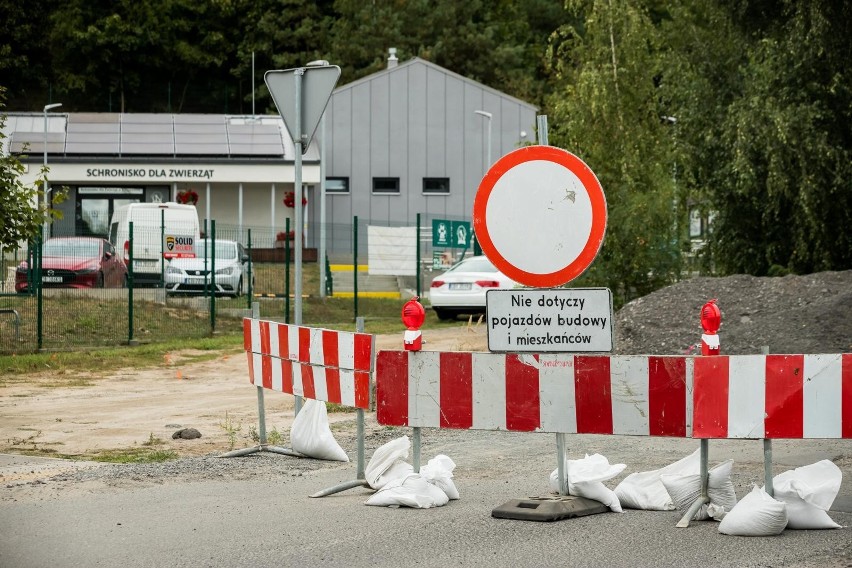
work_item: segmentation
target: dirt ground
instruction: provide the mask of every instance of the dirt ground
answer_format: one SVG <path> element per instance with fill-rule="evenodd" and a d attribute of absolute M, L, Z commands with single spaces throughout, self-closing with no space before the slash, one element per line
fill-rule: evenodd
<path fill-rule="evenodd" d="M 257 390 L 249 383 L 245 356 L 241 353 L 226 355 L 203 363 L 183 364 L 180 351 L 167 357 L 171 364 L 158 368 L 140 370 L 126 369 L 108 375 L 92 377 L 91 386 L 56 388 L 54 375 L 46 374 L 34 375 L 29 382 L 6 386 L 0 392 L 0 452 L 36 451 L 44 455 L 55 454 L 76 455 L 138 447 L 175 451 L 182 456 L 195 456 L 228 451 L 233 448 L 250 447 L 257 444 L 252 438 L 258 427 L 258 407 Z M 485 325 L 464 325 L 460 322 L 458 328 L 424 332 L 425 349 L 449 351 L 487 351 Z M 286 394 L 264 391 L 264 404 L 268 434 L 277 429 L 286 445 L 293 416 L 294 397 Z M 376 349 L 402 349 L 402 334 L 376 336 Z M 329 421 L 342 427 L 354 424 L 354 413 L 334 413 L 329 414 Z M 183 428 L 196 428 L 202 437 L 194 440 L 172 439 L 173 433 Z M 158 443 L 150 445 L 153 437 Z"/>
<path fill-rule="evenodd" d="M 32 450 L 41 454 L 76 455 L 146 446 L 176 452 L 182 456 L 197 456 L 254 446 L 258 423 L 257 390 L 248 382 L 246 358 L 239 352 L 201 363 L 186 364 L 179 351 L 168 356 L 168 364 L 154 369 L 129 369 L 93 377 L 89 386 L 56 388 L 55 376 L 45 373 L 30 377 L 26 383 L 16 382 L 0 389 L 0 452 L 19 453 Z M 615 316 L 615 353 L 684 354 L 700 339 L 699 310 L 704 301 L 717 297 L 724 317 L 720 333 L 723 354 L 760 353 L 764 345 L 774 353 L 832 353 L 852 351 L 852 270 L 776 278 L 733 277 L 723 278 L 693 278 L 626 304 Z M 488 351 L 485 325 L 459 323 L 457 327 L 424 331 L 424 349 L 432 351 Z M 293 416 L 293 396 L 267 390 L 263 396 L 268 433 L 280 432 L 286 445 Z M 335 412 L 328 415 L 333 429 L 354 427 L 354 413 Z M 402 333 L 377 336 L 377 349 L 402 349 Z M 183 428 L 196 428 L 202 437 L 194 440 L 172 439 L 172 434 Z"/>

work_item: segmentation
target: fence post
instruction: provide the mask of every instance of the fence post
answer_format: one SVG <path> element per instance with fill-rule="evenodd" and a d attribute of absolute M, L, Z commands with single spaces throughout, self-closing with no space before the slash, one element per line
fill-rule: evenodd
<path fill-rule="evenodd" d="M 215 220 L 211 220 L 211 237 L 207 244 L 208 246 L 207 250 L 211 259 L 211 266 L 210 270 L 211 282 L 212 287 L 210 301 L 210 329 L 211 335 L 215 332 L 216 316 L 215 312 L 216 308 L 216 282 L 215 277 L 216 273 L 215 268 L 215 261 L 216 253 L 215 242 L 216 236 Z"/>
<path fill-rule="evenodd" d="M 135 283 L 134 280 L 134 263 L 133 259 L 134 253 L 134 224 L 131 220 L 129 223 L 129 231 L 128 235 L 129 245 L 129 260 L 128 283 L 128 345 L 132 344 L 133 340 L 133 292 Z"/>
<path fill-rule="evenodd" d="M 353 287 L 354 295 L 353 293 L 354 307 L 354 317 L 357 322 L 358 315 L 358 215 L 354 216 L 353 229 Z"/>
<path fill-rule="evenodd" d="M 421 214 L 417 212 L 416 217 L 416 294 L 418 298 L 422 296 L 421 289 L 421 245 L 420 240 L 421 236 L 420 232 L 421 218 Z"/>
<path fill-rule="evenodd" d="M 252 307 L 253 292 L 252 287 L 252 273 L 253 269 L 252 262 L 252 250 L 251 227 L 248 230 L 247 246 L 248 244 L 248 267 L 247 302 L 247 309 L 251 309 Z"/>
<path fill-rule="evenodd" d="M 160 287 L 165 289 L 164 276 L 165 267 L 164 246 L 165 229 L 164 218 L 164 213 L 165 209 L 160 209 L 161 215 L 161 225 L 160 244 L 161 248 L 160 259 L 161 272 Z"/>
<path fill-rule="evenodd" d="M 285 317 L 285 323 L 290 323 L 290 303 L 289 299 L 290 293 L 290 243 L 289 234 L 290 220 L 289 217 L 285 219 L 285 286 L 284 295 Z"/>
<path fill-rule="evenodd" d="M 326 285 L 326 296 L 333 296 L 333 278 L 330 266 L 330 264 L 327 254 L 324 259 L 325 261 Z"/>
<path fill-rule="evenodd" d="M 44 241 L 43 237 L 40 233 L 36 239 L 36 248 L 34 252 L 35 276 L 35 282 L 37 298 L 37 347 L 40 352 L 43 345 L 43 296 L 42 273 L 42 257 Z"/>

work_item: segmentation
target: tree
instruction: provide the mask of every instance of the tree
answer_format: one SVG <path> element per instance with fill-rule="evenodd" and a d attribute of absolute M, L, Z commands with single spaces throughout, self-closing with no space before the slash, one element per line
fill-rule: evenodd
<path fill-rule="evenodd" d="M 30 240 L 39 234 L 45 222 L 61 218 L 61 213 L 48 205 L 35 205 L 43 199 L 42 189 L 47 172 L 43 167 L 40 175 L 33 185 L 26 185 L 21 182 L 21 177 L 24 173 L 24 167 L 19 158 L 12 154 L 0 153 L 0 247 L 3 252 L 13 250 L 19 246 L 20 242 Z M 4 146 L 3 141 L 6 137 L 4 132 L 7 116 L 1 112 L 4 108 L 5 88 L 0 87 L 0 146 Z M 54 191 L 53 196 L 53 203 L 61 203 L 64 199 L 65 191 Z"/>
<path fill-rule="evenodd" d="M 670 122 L 662 118 L 670 113 L 660 97 L 658 82 L 665 65 L 660 34 L 646 5 L 636 0 L 576 0 L 567 2 L 573 23 L 564 25 L 554 35 L 549 52 L 550 65 L 560 84 L 549 100 L 550 143 L 575 153 L 591 167 L 602 184 L 608 203 L 607 235 L 601 251 L 589 270 L 575 283 L 610 287 L 613 291 L 617 306 L 633 298 L 644 295 L 679 278 L 682 231 L 685 208 L 675 193 L 676 179 L 674 168 L 675 139 Z"/>
<path fill-rule="evenodd" d="M 714 223 L 710 252 L 722 273 L 746 273 L 760 275 L 849 269 L 852 265 L 852 199 L 852 77 L 847 64 L 852 55 L 848 38 L 852 32 L 852 8 L 848 3 L 817 0 L 805 3 L 783 0 L 764 19 L 764 27 L 752 33 L 753 45 L 742 68 L 743 90 L 730 106 L 723 125 L 722 142 L 727 151 L 722 157 L 719 180 L 713 196 L 718 215 Z"/>

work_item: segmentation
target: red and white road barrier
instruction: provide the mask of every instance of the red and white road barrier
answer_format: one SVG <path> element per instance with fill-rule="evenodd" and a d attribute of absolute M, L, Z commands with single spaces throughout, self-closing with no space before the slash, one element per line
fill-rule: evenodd
<path fill-rule="evenodd" d="M 694 359 L 694 417 L 693 438 L 747 438 L 751 439 L 798 438 L 852 438 L 852 354 L 815 354 L 811 355 L 778 355 L 722 356 Z"/>
<path fill-rule="evenodd" d="M 419 427 L 708 438 L 852 438 L 852 354 L 690 357 L 626 356 L 585 356 L 562 354 L 520 355 L 516 354 L 380 351 L 376 359 L 377 421 L 384 425 Z"/>
<path fill-rule="evenodd" d="M 370 404 L 370 379 L 373 368 L 374 336 L 364 333 L 343 332 L 246 318 L 244 322 L 244 347 L 247 353 L 249 372 L 251 383 L 264 388 L 307 398 L 364 409 L 368 409 Z"/>
<path fill-rule="evenodd" d="M 486 353 L 380 351 L 377 357 L 377 419 L 380 424 L 398 426 L 573 433 L 587 433 L 686 437 L 690 435 L 690 389 L 686 357 L 660 357 L 638 356 L 609 357 L 560 354 L 527 355 Z"/>

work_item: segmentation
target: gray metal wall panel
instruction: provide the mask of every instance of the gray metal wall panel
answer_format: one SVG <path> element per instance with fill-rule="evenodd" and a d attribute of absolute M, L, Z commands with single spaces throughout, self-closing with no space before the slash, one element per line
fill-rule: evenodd
<path fill-rule="evenodd" d="M 389 112 L 390 104 L 390 88 L 387 74 L 369 82 L 370 96 L 369 107 L 370 123 L 369 134 L 370 164 L 371 176 L 376 177 L 399 177 L 399 172 L 392 166 L 389 158 L 390 154 L 389 142 L 390 116 Z"/>
<path fill-rule="evenodd" d="M 389 221 L 406 219 L 408 209 L 411 205 L 412 193 L 410 159 L 412 153 L 417 153 L 417 148 L 410 148 L 406 142 L 409 122 L 409 78 L 407 73 L 387 74 L 390 91 L 390 99 L 387 114 L 389 123 L 387 145 L 388 158 L 393 175 L 400 177 L 400 196 L 395 199 L 389 201 Z"/>
<path fill-rule="evenodd" d="M 352 90 L 352 118 L 350 136 L 352 137 L 351 146 L 351 167 L 350 188 L 353 198 L 352 215 L 357 215 L 363 218 L 369 218 L 373 213 L 370 196 L 372 187 L 371 182 L 370 154 L 371 150 L 369 146 L 371 121 L 369 84 L 363 84 Z"/>
<path fill-rule="evenodd" d="M 429 107 L 427 90 L 428 88 L 427 69 L 424 65 L 405 68 L 408 76 L 408 99 L 409 103 L 408 142 L 409 153 L 407 162 L 408 166 L 408 177 L 410 185 L 420 182 L 426 173 L 427 150 L 427 131 Z M 419 187 L 416 187 L 416 197 L 412 196 L 407 204 L 406 210 L 397 216 L 396 221 L 409 221 L 416 218 L 417 213 L 425 210 L 426 204 Z"/>

